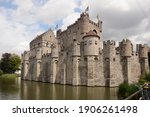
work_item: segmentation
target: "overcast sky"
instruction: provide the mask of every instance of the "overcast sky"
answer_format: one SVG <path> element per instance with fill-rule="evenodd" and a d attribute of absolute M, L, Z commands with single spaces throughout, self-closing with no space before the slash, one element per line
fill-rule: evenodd
<path fill-rule="evenodd" d="M 73 23 L 86 8 L 89 5 L 89 14 L 92 20 L 96 21 L 97 13 L 99 17 L 103 22 L 103 40 L 111 40 L 120 41 L 124 38 L 128 38 L 135 43 L 146 43 L 150 45 L 150 0 L 0 0 L 0 54 L 7 52 L 21 54 L 25 50 L 29 50 L 29 43 L 35 36 L 40 34 L 50 28 L 54 30 L 57 24 L 59 24 L 59 28 L 65 29 L 68 25 Z"/>

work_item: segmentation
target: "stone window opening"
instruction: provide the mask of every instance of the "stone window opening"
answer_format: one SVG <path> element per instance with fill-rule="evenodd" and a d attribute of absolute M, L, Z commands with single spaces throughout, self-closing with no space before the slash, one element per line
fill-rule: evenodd
<path fill-rule="evenodd" d="M 97 41 L 95 41 L 95 45 L 97 45 Z"/>
<path fill-rule="evenodd" d="M 94 29 L 93 31 L 97 34 L 97 31 Z"/>
<path fill-rule="evenodd" d="M 109 62 L 109 58 L 105 58 L 105 61 L 108 62 Z"/>
<path fill-rule="evenodd" d="M 84 61 L 87 61 L 87 57 L 86 58 L 85 56 Z"/>
<path fill-rule="evenodd" d="M 46 46 L 49 47 L 49 43 L 47 41 Z"/>
<path fill-rule="evenodd" d="M 73 41 L 76 41 L 76 39 L 73 39 Z"/>
<path fill-rule="evenodd" d="M 55 60 L 55 63 L 58 64 L 58 60 Z"/>
<path fill-rule="evenodd" d="M 89 44 L 92 44 L 92 40 L 90 40 Z"/>
<path fill-rule="evenodd" d="M 94 60 L 98 60 L 98 59 L 97 55 L 94 59 Z"/>
<path fill-rule="evenodd" d="M 113 58 L 113 61 L 115 61 L 115 58 Z"/>

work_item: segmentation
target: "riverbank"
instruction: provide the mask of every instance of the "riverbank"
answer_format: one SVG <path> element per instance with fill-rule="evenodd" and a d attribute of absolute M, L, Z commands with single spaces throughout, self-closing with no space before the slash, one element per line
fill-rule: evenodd
<path fill-rule="evenodd" d="M 0 74 L 0 78 L 9 78 L 7 79 L 13 78 L 11 79 L 16 78 L 18 77 L 17 74 L 2 74 L 1 76 Z"/>

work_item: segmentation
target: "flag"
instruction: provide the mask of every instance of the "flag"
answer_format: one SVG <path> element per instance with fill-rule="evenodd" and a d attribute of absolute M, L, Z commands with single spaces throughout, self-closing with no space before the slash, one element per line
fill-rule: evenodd
<path fill-rule="evenodd" d="M 59 29 L 58 28 L 58 23 L 55 27 L 55 30 Z"/>
<path fill-rule="evenodd" d="M 87 6 L 86 10 L 85 8 L 85 12 L 86 14 L 89 10 L 89 6 Z"/>
<path fill-rule="evenodd" d="M 99 14 L 97 14 L 97 18 L 99 21 Z"/>

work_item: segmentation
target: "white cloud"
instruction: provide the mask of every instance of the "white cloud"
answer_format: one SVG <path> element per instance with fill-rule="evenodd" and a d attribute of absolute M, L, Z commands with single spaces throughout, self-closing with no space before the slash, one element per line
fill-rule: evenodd
<path fill-rule="evenodd" d="M 88 5 L 89 9 L 90 16 L 92 20 L 96 20 L 97 13 L 100 17 L 103 22 L 103 40 L 107 40 L 112 39 L 116 41 L 120 41 L 124 38 L 130 38 L 134 43 L 145 42 L 150 44 L 149 38 L 150 36 L 150 13 L 149 15 L 150 9 L 150 1 L 146 0 L 142 1 L 143 0 L 6 0 L 16 6 L 13 10 L 6 7 L 0 7 L 0 47 L 1 47 L 0 51 L 0 55 L 5 52 L 16 52 L 20 54 L 24 50 L 28 48 L 28 44 L 33 38 L 46 30 L 39 24 L 42 23 L 51 25 L 57 25 L 58 21 L 62 21 L 63 26 L 59 26 L 64 29 L 71 24 L 79 17 L 79 13 L 75 12 L 75 8 L 78 8 L 84 11 Z"/>
<path fill-rule="evenodd" d="M 58 20 L 62 20 L 67 17 L 71 15 L 70 14 L 74 13 L 74 9 L 78 6 L 75 0 L 27 0 L 14 0 L 10 2 L 17 7 L 15 9 L 11 9 L 4 7 L 0 7 L 0 47 L 3 49 L 0 49 L 0 55 L 5 52 L 16 52 L 19 54 L 23 52 L 23 50 L 27 49 L 30 41 L 37 35 L 47 30 L 43 29 L 43 27 L 40 27 L 40 23 L 48 24 L 52 24 L 57 22 Z"/>
<path fill-rule="evenodd" d="M 84 0 L 83 2 L 82 0 L 83 11 L 89 4 L 90 14 L 90 15 L 92 19 L 96 19 L 97 14 L 99 14 L 101 19 L 103 22 L 103 40 L 109 40 L 114 39 L 112 40 L 120 41 L 124 38 L 129 38 L 131 41 L 132 39 L 134 44 L 135 43 L 144 42 L 150 44 L 150 42 L 147 38 L 149 37 L 150 30 L 150 13 L 149 15 L 150 9 L 150 1 L 146 0 L 144 0 L 144 2 L 141 0 L 91 0 Z"/>
<path fill-rule="evenodd" d="M 62 25 L 61 29 L 66 29 L 67 27 L 68 26 L 75 22 L 77 19 L 78 17 L 79 19 L 80 14 L 78 13 L 73 13 L 67 16 L 67 17 L 63 19 L 63 27 Z"/>

